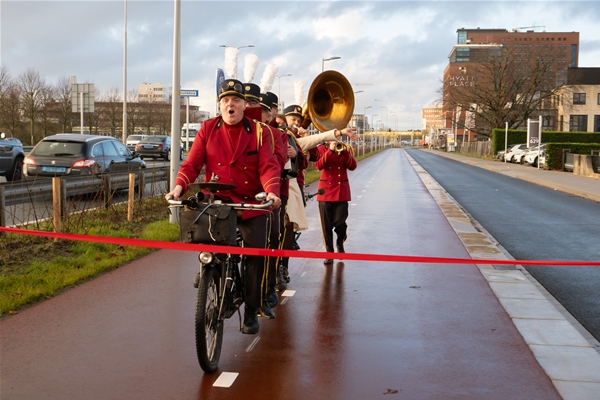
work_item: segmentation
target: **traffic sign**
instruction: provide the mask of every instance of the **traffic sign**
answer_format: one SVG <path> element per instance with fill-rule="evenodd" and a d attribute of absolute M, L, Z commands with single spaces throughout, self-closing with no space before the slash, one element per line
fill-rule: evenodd
<path fill-rule="evenodd" d="M 180 98 L 181 97 L 198 97 L 198 90 L 183 90 L 183 89 L 179 91 Z"/>

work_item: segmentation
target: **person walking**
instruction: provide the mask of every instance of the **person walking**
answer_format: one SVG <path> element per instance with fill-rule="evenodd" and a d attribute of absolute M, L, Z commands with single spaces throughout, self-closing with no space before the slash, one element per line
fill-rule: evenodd
<path fill-rule="evenodd" d="M 325 193 L 317 195 L 324 245 L 327 252 L 334 253 L 333 231 L 336 233 L 335 247 L 340 254 L 345 252 L 344 245 L 347 235 L 348 203 L 351 199 L 351 191 L 347 173 L 356 169 L 357 165 L 351 146 L 338 142 L 331 142 L 318 147 L 320 157 L 315 164 L 316 168 L 321 171 L 318 190 L 325 189 Z M 333 264 L 333 259 L 329 258 L 324 260 L 324 264 Z"/>

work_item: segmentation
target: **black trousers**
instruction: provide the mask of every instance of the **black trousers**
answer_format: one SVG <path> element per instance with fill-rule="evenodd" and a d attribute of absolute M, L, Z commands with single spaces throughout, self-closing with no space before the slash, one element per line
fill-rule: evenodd
<path fill-rule="evenodd" d="M 336 233 L 336 246 L 342 246 L 347 236 L 347 226 L 346 222 L 348 215 L 348 204 L 347 200 L 342 202 L 319 202 L 319 209 L 323 238 L 326 251 L 330 252 L 334 252 L 333 231 Z"/>
<path fill-rule="evenodd" d="M 270 229 L 268 247 L 270 249 L 280 249 L 281 235 L 287 202 L 287 198 L 283 196 L 281 198 L 281 206 L 270 215 Z M 268 257 L 268 266 L 266 280 L 268 285 L 276 285 L 277 263 L 278 257 Z M 262 288 L 266 290 L 266 287 Z"/>
<path fill-rule="evenodd" d="M 261 256 L 244 256 L 245 264 L 244 285 L 245 301 L 248 306 L 259 307 L 262 303 L 262 287 L 266 277 L 267 265 L 266 266 L 267 257 Z M 266 214 L 246 219 L 238 218 L 238 225 L 245 247 L 258 248 L 266 248 L 267 242 L 267 233 L 269 229 L 269 219 Z"/>

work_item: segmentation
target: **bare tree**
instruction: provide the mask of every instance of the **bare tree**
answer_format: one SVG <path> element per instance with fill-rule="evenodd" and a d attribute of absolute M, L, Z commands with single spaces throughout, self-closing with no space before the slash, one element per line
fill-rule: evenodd
<path fill-rule="evenodd" d="M 96 106 L 100 108 L 100 117 L 102 126 L 107 127 L 110 131 L 110 136 L 117 137 L 118 130 L 122 127 L 123 113 L 122 102 L 122 98 L 118 88 L 112 87 L 108 92 L 101 96 L 101 103 Z"/>
<path fill-rule="evenodd" d="M 99 109 L 98 111 L 94 106 L 94 112 L 84 112 L 84 122 L 87 126 L 89 134 L 100 134 L 100 125 L 99 127 L 100 119 Z M 100 97 L 100 93 L 99 89 L 95 88 L 94 91 L 94 99 L 95 99 Z"/>
<path fill-rule="evenodd" d="M 488 52 L 486 56 L 475 62 L 466 64 L 461 70 L 462 75 L 449 77 L 443 82 L 442 93 L 445 111 L 451 111 L 453 123 L 465 124 L 455 117 L 455 111 L 463 112 L 474 121 L 474 127 L 468 127 L 479 135 L 490 136 L 493 128 L 503 127 L 507 121 L 510 128 L 517 128 L 542 109 L 547 108 L 565 82 L 563 76 L 566 70 L 555 73 L 553 69 L 553 55 L 549 53 L 518 53 L 520 57 L 516 60 L 507 48 L 497 48 Z"/>
<path fill-rule="evenodd" d="M 22 121 L 21 115 L 20 98 L 20 91 L 14 82 L 8 89 L 6 94 L 4 106 L 2 112 L 2 124 L 3 128 L 10 132 L 10 136 L 19 138 L 24 142 L 25 136 L 21 133 L 24 131 L 25 125 Z"/>
<path fill-rule="evenodd" d="M 59 78 L 54 91 L 57 104 L 57 117 L 58 123 L 61 127 L 61 132 L 66 133 L 72 132 L 72 121 L 73 117 L 71 95 L 72 97 L 72 86 L 71 77 L 64 76 Z"/>
<path fill-rule="evenodd" d="M 41 96 L 38 97 L 38 93 L 44 89 L 46 85 L 44 79 L 37 70 L 31 69 L 28 69 L 20 75 L 17 80 L 17 84 L 20 92 L 21 103 L 21 107 L 24 116 L 30 120 L 30 144 L 33 145 L 36 143 L 34 137 L 34 125 L 39 111 L 43 106 L 43 102 Z"/>
<path fill-rule="evenodd" d="M 150 135 L 155 124 L 155 115 L 160 105 L 154 97 L 149 97 L 148 100 L 139 103 L 140 111 L 140 120 L 143 125 L 146 134 Z"/>
<path fill-rule="evenodd" d="M 165 135 L 170 133 L 171 127 L 171 105 L 167 103 L 168 104 L 162 104 L 157 110 L 155 119 L 156 123 L 156 127 L 158 128 L 159 133 Z M 182 120 L 185 121 L 185 119 Z"/>
<path fill-rule="evenodd" d="M 10 130 L 10 125 L 8 122 L 11 118 L 10 119 L 11 101 L 11 94 L 14 88 L 14 84 L 11 76 L 7 67 L 1 65 L 0 70 L 0 130 Z M 14 136 L 14 131 L 10 132 L 11 136 Z"/>
<path fill-rule="evenodd" d="M 38 114 L 38 119 L 41 125 L 42 129 L 42 137 L 46 137 L 52 131 L 54 131 L 53 126 L 56 126 L 54 115 L 54 88 L 48 85 L 44 85 L 38 92 L 36 97 L 37 97 L 41 105 Z"/>
<path fill-rule="evenodd" d="M 141 113 L 140 104 L 138 101 L 138 94 L 137 90 L 133 90 L 128 93 L 127 98 L 128 109 L 127 116 L 128 121 L 127 126 L 128 132 L 127 136 L 131 135 L 136 133 L 136 129 L 139 129 L 141 125 Z"/>

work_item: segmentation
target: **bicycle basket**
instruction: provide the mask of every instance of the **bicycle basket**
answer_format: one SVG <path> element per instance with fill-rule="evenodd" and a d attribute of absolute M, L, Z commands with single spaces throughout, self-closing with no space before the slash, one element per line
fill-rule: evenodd
<path fill-rule="evenodd" d="M 185 210 L 180 213 L 180 236 L 182 242 L 205 244 L 233 245 L 237 245 L 236 234 L 237 217 L 236 210 L 227 205 L 221 204 L 214 204 L 200 203 L 199 210 Z"/>

